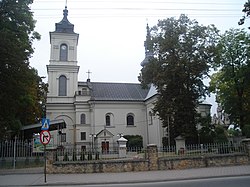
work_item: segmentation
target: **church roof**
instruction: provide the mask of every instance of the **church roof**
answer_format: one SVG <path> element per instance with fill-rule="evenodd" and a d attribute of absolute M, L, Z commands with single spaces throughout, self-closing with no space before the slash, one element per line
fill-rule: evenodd
<path fill-rule="evenodd" d="M 91 82 L 92 93 L 91 97 L 95 100 L 104 101 L 144 101 L 148 93 L 149 89 L 143 89 L 141 85 L 138 83 L 116 83 L 98 82 Z"/>

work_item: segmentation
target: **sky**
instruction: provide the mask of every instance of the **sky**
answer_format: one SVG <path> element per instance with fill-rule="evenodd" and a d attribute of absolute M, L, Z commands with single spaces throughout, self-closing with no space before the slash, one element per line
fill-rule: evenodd
<path fill-rule="evenodd" d="M 200 25 L 206 25 L 214 24 L 222 33 L 231 28 L 246 28 L 248 23 L 247 21 L 244 26 L 239 26 L 238 21 L 243 15 L 242 11 L 245 0 L 144 0 L 49 0 L 35 0 L 31 6 L 31 10 L 34 14 L 34 19 L 37 21 L 35 30 L 41 34 L 41 40 L 33 42 L 34 53 L 30 61 L 30 65 L 38 70 L 38 74 L 47 78 L 47 70 L 45 66 L 49 64 L 50 54 L 50 47 L 49 32 L 55 31 L 55 24 L 61 21 L 63 17 L 63 10 L 66 4 L 68 8 L 68 20 L 75 26 L 74 31 L 79 34 L 78 49 L 78 53 L 77 58 L 80 68 L 78 76 L 78 81 L 85 81 L 88 77 L 87 71 L 91 71 L 90 78 L 92 82 L 121 82 L 138 83 L 138 77 L 141 69 L 140 62 L 145 58 L 144 42 L 146 38 L 146 24 L 148 23 L 150 27 L 154 26 L 160 20 L 172 17 L 178 18 L 181 14 L 185 14 L 191 19 L 197 20 Z M 214 105 L 214 97 L 206 99 Z M 214 106 L 211 113 L 215 112 Z"/>

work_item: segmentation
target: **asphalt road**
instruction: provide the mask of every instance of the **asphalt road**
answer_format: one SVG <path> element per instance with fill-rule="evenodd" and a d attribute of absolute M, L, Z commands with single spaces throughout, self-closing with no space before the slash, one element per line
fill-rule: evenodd
<path fill-rule="evenodd" d="M 249 187 L 250 185 L 250 176 L 237 176 L 235 177 L 226 177 L 214 178 L 202 179 L 188 180 L 170 181 L 152 182 L 142 183 L 138 183 L 118 184 L 110 184 L 90 185 L 74 185 L 74 187 Z M 60 186 L 58 187 L 62 187 L 64 186 Z"/>
<path fill-rule="evenodd" d="M 44 177 L 43 170 L 39 168 L 39 170 L 35 169 L 20 169 L 0 170 L 0 187 L 9 187 L 40 186 L 61 186 L 90 187 L 102 187 L 100 186 L 109 187 L 107 186 L 116 187 L 114 186 L 123 187 L 133 187 L 131 186 L 139 187 L 144 186 L 149 187 L 153 186 L 182 187 L 218 187 L 250 187 L 250 165 L 242 165 L 238 166 L 217 167 L 205 168 L 197 168 L 182 170 L 168 170 L 158 171 L 136 172 L 112 173 L 104 173 L 70 174 L 50 174 L 46 175 L 47 183 L 44 182 Z"/>

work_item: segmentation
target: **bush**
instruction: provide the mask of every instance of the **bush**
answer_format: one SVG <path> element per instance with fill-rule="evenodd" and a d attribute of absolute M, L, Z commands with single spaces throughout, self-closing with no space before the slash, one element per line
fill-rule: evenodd
<path fill-rule="evenodd" d="M 132 148 L 142 148 L 143 146 L 143 140 L 142 136 L 138 135 L 125 135 L 124 138 L 128 140 L 127 145 L 127 147 Z"/>

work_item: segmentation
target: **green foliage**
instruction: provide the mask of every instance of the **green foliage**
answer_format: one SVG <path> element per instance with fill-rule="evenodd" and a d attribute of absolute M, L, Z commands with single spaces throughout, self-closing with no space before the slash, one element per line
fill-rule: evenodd
<path fill-rule="evenodd" d="M 242 11 L 245 15 L 240 19 L 238 23 L 239 25 L 243 25 L 245 22 L 246 18 L 250 16 L 250 1 L 248 0 L 249 1 L 245 2 L 244 7 Z"/>
<path fill-rule="evenodd" d="M 208 116 L 202 117 L 201 116 L 197 117 L 197 124 L 199 124 L 201 128 L 200 127 L 198 134 L 199 132 L 199 142 L 202 144 L 212 143 L 214 142 L 215 132 L 214 128 L 215 128 L 211 123 L 211 117 L 209 114 Z"/>
<path fill-rule="evenodd" d="M 230 29 L 230 30 L 225 32 L 225 33 L 221 38 L 218 45 L 218 57 L 214 66 L 215 67 L 219 68 L 219 71 L 212 75 L 210 85 L 210 90 L 217 95 L 217 101 L 221 104 L 222 108 L 229 117 L 231 124 L 238 125 L 242 130 L 245 124 L 250 123 L 250 115 L 249 117 L 250 109 L 250 66 L 249 62 L 250 50 L 250 35 L 246 31 L 237 29 Z M 244 136 L 244 129 L 243 134 Z"/>
<path fill-rule="evenodd" d="M 160 20 L 157 25 L 151 29 L 152 38 L 147 41 L 153 47 L 154 57 L 141 71 L 140 81 L 144 85 L 152 83 L 156 87 L 159 94 L 158 99 L 155 105 L 154 110 L 159 116 L 163 122 L 163 126 L 168 126 L 168 117 L 171 116 L 170 123 L 170 128 L 171 142 L 174 142 L 174 138 L 180 135 L 186 138 L 187 142 L 192 143 L 197 140 L 197 133 L 195 125 L 196 108 L 201 98 L 207 94 L 207 87 L 204 85 L 203 80 L 208 74 L 210 68 L 209 64 L 214 61 L 216 52 L 216 44 L 218 35 L 218 31 L 214 26 L 204 27 L 206 26 L 201 26 L 194 20 L 190 20 L 186 15 L 181 15 L 179 19 L 169 18 L 164 20 Z"/>
<path fill-rule="evenodd" d="M 228 135 L 232 137 L 238 137 L 242 134 L 241 133 L 240 129 L 236 128 L 237 129 L 233 128 L 229 128 L 227 131 Z"/>
<path fill-rule="evenodd" d="M 248 124 L 249 125 L 245 125 L 243 129 L 243 130 L 245 134 L 244 135 L 248 138 L 250 138 L 250 125 Z"/>
<path fill-rule="evenodd" d="M 8 135 L 8 131 L 13 133 L 10 135 L 15 135 L 22 125 L 30 124 L 35 122 L 41 118 L 43 98 L 45 96 L 47 88 L 46 84 L 42 83 L 42 79 L 38 75 L 36 70 L 30 67 L 29 60 L 33 52 L 32 43 L 35 39 L 39 39 L 40 35 L 34 31 L 35 23 L 33 19 L 33 15 L 29 7 L 33 1 L 31 0 L 14 1 L 10 0 L 2 0 L 0 3 L 0 35 L 1 39 L 0 46 L 0 91 L 0 102 L 2 107 L 0 109 L 0 138 L 8 138 L 3 135 Z"/>
<path fill-rule="evenodd" d="M 128 147 L 140 148 L 143 147 L 143 137 L 139 135 L 125 135 L 124 138 L 128 140 L 127 144 L 127 148 Z"/>
<path fill-rule="evenodd" d="M 225 130 L 222 126 L 216 126 L 215 129 L 215 135 L 214 139 L 215 143 L 224 143 L 228 141 L 227 138 L 227 134 Z"/>

